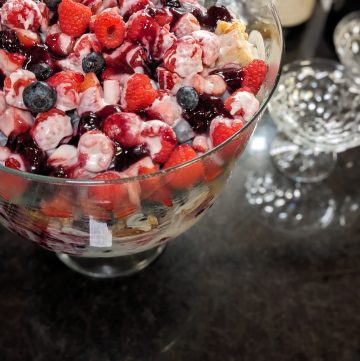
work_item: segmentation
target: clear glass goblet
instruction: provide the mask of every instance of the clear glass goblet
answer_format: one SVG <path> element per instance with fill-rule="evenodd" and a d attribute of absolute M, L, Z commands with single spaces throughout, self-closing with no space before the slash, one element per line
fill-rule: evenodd
<path fill-rule="evenodd" d="M 279 77 L 283 46 L 281 26 L 273 2 L 268 0 L 258 1 L 259 6 L 255 8 L 252 0 L 233 1 L 225 0 L 216 3 L 226 5 L 239 17 L 247 22 L 248 31 L 256 30 L 256 36 L 261 35 L 264 40 L 264 57 L 269 66 L 269 72 L 259 95 L 261 106 L 257 114 L 249 121 L 245 127 L 225 142 L 203 155 L 187 163 L 152 174 L 111 181 L 60 179 L 21 172 L 0 166 L 0 221 L 7 229 L 56 253 L 61 260 L 72 269 L 86 275 L 101 278 L 130 275 L 146 267 L 162 253 L 167 242 L 181 234 L 192 226 L 202 217 L 215 201 L 224 186 L 237 159 L 244 150 L 274 91 Z M 94 188 L 99 192 L 106 189 L 106 194 L 116 194 L 120 187 L 126 187 L 136 200 L 129 204 L 112 202 L 112 209 L 108 210 L 91 197 Z M 183 178 L 190 172 L 198 172 L 200 166 L 202 171 L 197 183 L 175 190 L 172 186 L 176 178 Z M 44 214 L 43 204 L 45 200 L 53 200 L 53 215 L 49 206 Z M 62 209 L 62 204 L 67 204 L 66 209 Z"/>
<path fill-rule="evenodd" d="M 353 12 L 344 17 L 338 24 L 335 30 L 334 35 L 334 42 L 336 51 L 339 58 L 342 64 L 350 70 L 357 76 L 360 76 L 360 11 L 356 11 L 358 12 Z"/>
<path fill-rule="evenodd" d="M 271 156 L 276 166 L 281 172 L 297 182 L 317 182 L 327 178 L 335 166 L 338 153 L 360 145 L 360 89 L 359 85 L 349 71 L 343 66 L 331 60 L 314 59 L 295 62 L 284 66 L 278 89 L 269 106 L 270 113 L 280 132 L 272 143 Z"/>

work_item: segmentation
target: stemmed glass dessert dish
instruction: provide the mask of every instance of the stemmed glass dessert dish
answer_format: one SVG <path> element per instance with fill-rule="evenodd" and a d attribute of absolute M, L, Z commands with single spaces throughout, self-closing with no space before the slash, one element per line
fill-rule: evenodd
<path fill-rule="evenodd" d="M 284 66 L 282 76 L 276 93 L 271 101 L 269 109 L 272 117 L 281 133 L 277 136 L 272 144 L 271 155 L 278 169 L 292 179 L 301 182 L 318 182 L 328 177 L 335 167 L 337 154 L 360 145 L 360 88 L 351 72 L 341 65 L 331 60 L 314 59 L 295 62 Z"/>
<path fill-rule="evenodd" d="M 238 158 L 246 146 L 274 91 L 279 75 L 283 44 L 280 22 L 271 1 L 233 1 L 220 1 L 209 5 L 192 1 L 136 1 L 58 0 L 32 1 L 9 0 L 1 2 L 0 66 L 4 88 L 0 93 L 0 125 L 2 146 L 0 150 L 0 221 L 9 230 L 56 253 L 62 261 L 76 271 L 95 277 L 112 277 L 131 274 L 144 268 L 161 254 L 167 242 L 184 232 L 201 218 L 216 200 Z"/>

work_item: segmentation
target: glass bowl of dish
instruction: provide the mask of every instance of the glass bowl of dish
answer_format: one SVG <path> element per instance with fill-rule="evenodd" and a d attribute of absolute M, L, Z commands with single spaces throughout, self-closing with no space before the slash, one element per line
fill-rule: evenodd
<path fill-rule="evenodd" d="M 161 167 L 154 172 L 136 173 L 124 172 L 121 177 L 109 178 L 73 179 L 31 173 L 0 165 L 0 222 L 9 230 L 57 254 L 61 261 L 74 270 L 86 275 L 99 278 L 126 276 L 142 270 L 161 254 L 169 240 L 174 239 L 195 224 L 213 204 L 223 188 L 231 172 L 264 112 L 277 84 L 280 72 L 283 47 L 283 40 L 280 22 L 272 1 L 224 1 L 215 2 L 217 7 L 229 9 L 246 27 L 249 39 L 258 50 L 258 55 L 269 65 L 265 80 L 257 96 L 260 106 L 243 127 L 220 143 L 196 154 L 192 159 L 174 163 L 167 167 Z M 179 8 L 192 9 L 195 3 L 182 2 Z M 210 9 L 215 3 L 201 5 L 202 9 Z M 21 141 L 15 140 L 16 147 L 22 147 Z M 183 147 L 191 144 L 188 140 Z"/>

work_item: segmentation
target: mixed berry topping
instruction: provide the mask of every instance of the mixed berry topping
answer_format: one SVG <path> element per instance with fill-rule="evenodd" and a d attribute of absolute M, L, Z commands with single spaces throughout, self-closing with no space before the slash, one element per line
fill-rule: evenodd
<path fill-rule="evenodd" d="M 0 0 L 0 131 L 8 140 L 1 153 L 7 155 L 0 163 L 10 168 L 57 177 L 108 180 L 151 173 L 194 159 L 225 141 L 245 126 L 259 110 L 260 104 L 257 96 L 266 78 L 268 66 L 259 56 L 256 46 L 249 42 L 245 26 L 225 6 L 213 5 L 206 9 L 195 0 L 106 0 Z M 190 185 L 199 180 L 204 166 L 195 164 L 171 181 L 174 189 Z M 112 197 L 101 194 L 94 188 L 94 197 L 100 197 L 102 202 L 111 203 Z M 119 195 L 125 190 L 119 188 Z"/>

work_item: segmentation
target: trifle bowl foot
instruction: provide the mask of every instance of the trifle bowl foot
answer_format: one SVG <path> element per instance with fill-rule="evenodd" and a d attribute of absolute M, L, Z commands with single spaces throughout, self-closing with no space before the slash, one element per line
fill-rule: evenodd
<path fill-rule="evenodd" d="M 124 256 L 95 258 L 91 257 L 81 257 L 68 255 L 64 253 L 57 253 L 58 258 L 67 266 L 74 271 L 93 278 L 104 279 L 109 278 L 126 277 L 138 273 L 155 261 L 164 251 L 166 247 L 166 244 L 164 244 L 142 252 Z"/>

